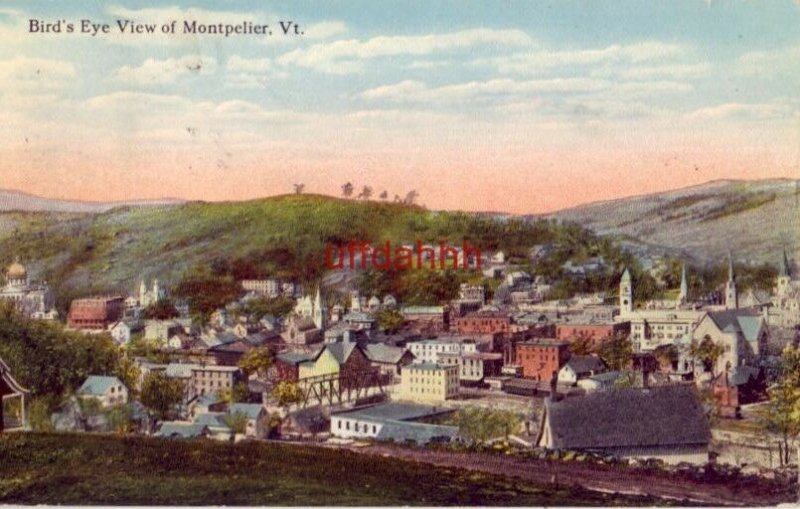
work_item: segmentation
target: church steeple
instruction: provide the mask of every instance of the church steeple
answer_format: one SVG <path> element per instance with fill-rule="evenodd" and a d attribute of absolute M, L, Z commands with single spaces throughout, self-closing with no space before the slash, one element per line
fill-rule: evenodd
<path fill-rule="evenodd" d="M 735 280 L 734 266 L 733 265 L 732 254 L 729 254 L 728 279 L 726 283 L 725 298 L 725 309 L 734 309 L 738 308 L 738 297 Z"/>
<path fill-rule="evenodd" d="M 686 273 L 686 265 L 683 263 L 682 270 L 680 287 L 680 291 L 679 295 L 678 300 L 680 304 L 686 303 L 688 299 L 688 285 Z"/>
<path fill-rule="evenodd" d="M 633 312 L 633 300 L 632 279 L 629 271 L 626 267 L 620 280 L 619 291 L 619 296 L 620 316 L 626 316 Z"/>
<path fill-rule="evenodd" d="M 790 261 L 789 261 L 787 253 L 784 247 L 783 252 L 782 262 L 780 270 L 780 276 L 787 277 L 791 278 L 792 274 Z"/>
<path fill-rule="evenodd" d="M 323 329 L 325 325 L 325 312 L 322 301 L 320 288 L 318 285 L 313 307 L 313 319 L 315 326 L 319 329 Z"/>

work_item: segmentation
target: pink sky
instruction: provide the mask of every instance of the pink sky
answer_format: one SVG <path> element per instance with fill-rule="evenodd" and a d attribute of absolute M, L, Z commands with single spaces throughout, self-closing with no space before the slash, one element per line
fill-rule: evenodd
<path fill-rule="evenodd" d="M 110 201 L 172 197 L 212 201 L 252 199 L 291 192 L 293 183 L 305 183 L 307 192 L 340 195 L 340 185 L 348 180 L 358 188 L 366 183 L 374 188 L 374 200 L 380 191 L 388 189 L 390 199 L 396 194 L 403 196 L 410 188 L 419 191 L 419 202 L 433 209 L 487 210 L 520 213 L 542 213 L 590 202 L 675 189 L 719 179 L 799 178 L 790 153 L 785 157 L 770 151 L 663 151 L 651 153 L 645 150 L 624 152 L 518 154 L 512 157 L 466 149 L 459 154 L 449 150 L 434 150 L 426 153 L 367 157 L 295 160 L 290 154 L 284 157 L 235 157 L 226 162 L 203 156 L 185 163 L 185 153 L 168 150 L 148 156 L 100 150 L 92 161 L 81 151 L 56 150 L 57 156 L 22 148 L 2 157 L 3 188 L 15 189 L 50 198 L 96 201 Z"/>

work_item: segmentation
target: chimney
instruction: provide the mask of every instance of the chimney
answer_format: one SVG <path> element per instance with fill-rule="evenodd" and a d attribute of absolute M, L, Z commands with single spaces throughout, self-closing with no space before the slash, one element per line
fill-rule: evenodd
<path fill-rule="evenodd" d="M 555 402 L 559 401 L 560 397 L 557 387 L 557 379 L 558 373 L 557 371 L 553 371 L 550 384 L 550 394 L 549 398 L 551 402 Z"/>

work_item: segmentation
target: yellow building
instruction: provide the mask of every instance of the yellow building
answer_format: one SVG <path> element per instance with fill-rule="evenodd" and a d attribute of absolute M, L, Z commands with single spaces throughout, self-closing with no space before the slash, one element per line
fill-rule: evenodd
<path fill-rule="evenodd" d="M 429 402 L 442 402 L 456 395 L 458 391 L 458 365 L 442 365 L 430 363 L 420 363 L 418 364 L 411 364 L 402 368 L 400 384 L 397 395 L 397 399 L 422 403 Z"/>
<path fill-rule="evenodd" d="M 299 365 L 298 378 L 303 379 L 325 375 L 338 375 L 340 371 L 340 366 L 339 362 L 333 354 L 328 348 L 323 348 L 317 356 Z"/>

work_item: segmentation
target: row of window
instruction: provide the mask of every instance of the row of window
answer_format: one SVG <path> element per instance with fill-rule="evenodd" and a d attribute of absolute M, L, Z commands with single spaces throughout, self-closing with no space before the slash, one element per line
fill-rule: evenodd
<path fill-rule="evenodd" d="M 370 425 L 365 423 L 361 425 L 356 421 L 353 423 L 355 432 L 361 432 L 368 433 Z M 338 424 L 337 428 L 341 431 L 343 422 L 344 422 L 345 428 L 349 432 L 351 421 L 346 421 L 338 420 Z M 373 434 L 377 434 L 377 425 L 371 425 Z"/>

